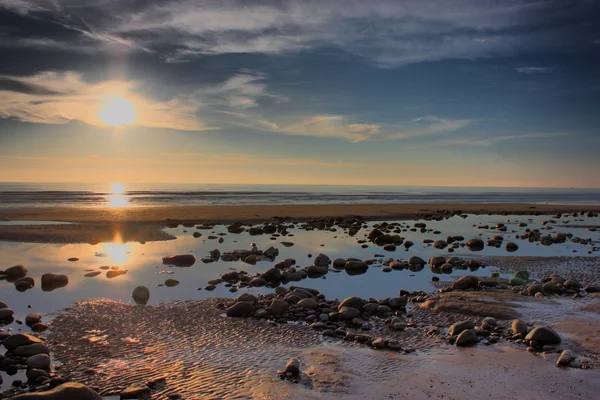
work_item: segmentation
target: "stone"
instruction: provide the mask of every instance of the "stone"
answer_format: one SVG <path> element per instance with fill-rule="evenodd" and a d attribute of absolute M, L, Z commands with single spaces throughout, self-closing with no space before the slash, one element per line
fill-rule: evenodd
<path fill-rule="evenodd" d="M 172 265 L 180 267 L 190 267 L 196 263 L 196 259 L 193 255 L 189 254 L 185 254 L 181 255 L 178 255 L 163 257 L 163 264 L 168 265 Z"/>
<path fill-rule="evenodd" d="M 514 252 L 514 251 L 518 250 L 518 246 L 516 243 L 512 242 L 507 242 L 505 246 L 506 251 L 510 252 Z"/>
<path fill-rule="evenodd" d="M 72 382 L 67 382 L 48 391 L 22 394 L 12 398 L 15 400 L 102 400 L 102 398 L 99 394 L 83 384 Z"/>
<path fill-rule="evenodd" d="M 524 270 L 513 273 L 513 277 L 515 277 L 521 279 L 525 281 L 529 281 L 530 277 L 530 275 L 528 271 L 522 271 Z"/>
<path fill-rule="evenodd" d="M 244 293 L 237 296 L 234 301 L 237 302 L 248 302 L 253 304 L 254 305 L 258 303 L 258 299 L 255 295 L 248 293 Z"/>
<path fill-rule="evenodd" d="M 31 327 L 30 327 L 33 332 L 40 333 L 45 331 L 48 329 L 48 325 L 42 323 L 38 323 L 31 325 Z"/>
<path fill-rule="evenodd" d="M 230 317 L 245 317 L 250 315 L 254 312 L 255 308 L 252 302 L 240 301 L 235 303 L 226 310 L 226 315 Z"/>
<path fill-rule="evenodd" d="M 50 357 L 46 354 L 38 354 L 27 358 L 26 363 L 28 369 L 38 369 L 42 370 L 49 371 L 51 366 L 51 361 Z"/>
<path fill-rule="evenodd" d="M 406 307 L 408 300 L 406 297 L 393 297 L 388 300 L 388 306 L 394 308 L 401 309 Z"/>
<path fill-rule="evenodd" d="M 372 341 L 371 345 L 376 348 L 384 348 L 386 347 L 386 343 L 385 339 L 380 337 Z"/>
<path fill-rule="evenodd" d="M 23 292 L 32 288 L 35 286 L 35 282 L 33 278 L 29 277 L 18 278 L 14 283 L 15 287 L 19 292 Z"/>
<path fill-rule="evenodd" d="M 297 304 L 302 307 L 310 309 L 314 309 L 318 307 L 318 304 L 316 300 L 312 298 L 307 298 L 300 300 Z"/>
<path fill-rule="evenodd" d="M 528 286 L 527 291 L 529 295 L 534 295 L 537 293 L 543 292 L 542 291 L 542 286 L 539 284 L 530 284 L 532 285 Z"/>
<path fill-rule="evenodd" d="M 259 276 L 264 279 L 266 280 L 264 281 L 271 283 L 278 286 L 281 281 L 282 277 L 281 272 L 279 269 L 275 268 L 271 268 Z"/>
<path fill-rule="evenodd" d="M 423 266 L 427 263 L 420 257 L 416 256 L 412 256 L 408 261 L 409 265 L 414 266 Z"/>
<path fill-rule="evenodd" d="M 358 309 L 362 308 L 366 303 L 366 301 L 359 297 L 353 296 L 345 299 L 339 304 L 338 309 L 340 309 L 343 307 L 350 307 Z"/>
<path fill-rule="evenodd" d="M 332 264 L 334 268 L 338 268 L 339 269 L 344 268 L 345 265 L 347 261 L 345 261 L 347 260 L 342 258 L 338 258 L 334 260 Z"/>
<path fill-rule="evenodd" d="M 344 307 L 339 308 L 338 314 L 338 318 L 342 320 L 351 320 L 356 317 L 360 316 L 360 310 L 356 308 L 347 306 L 342 306 Z"/>
<path fill-rule="evenodd" d="M 368 265 L 365 262 L 361 261 L 354 260 L 350 260 L 348 261 L 347 261 L 344 267 L 345 270 L 349 272 L 364 272 L 368 269 Z"/>
<path fill-rule="evenodd" d="M 289 307 L 289 305 L 287 301 L 280 299 L 273 299 L 269 308 L 269 313 L 272 315 L 281 315 L 287 311 Z"/>
<path fill-rule="evenodd" d="M 319 254 L 315 259 L 314 261 L 314 265 L 322 267 L 328 267 L 331 262 L 331 261 L 327 255 L 323 254 Z"/>
<path fill-rule="evenodd" d="M 469 329 L 462 331 L 457 337 L 455 342 L 456 346 L 462 347 L 472 345 L 478 343 L 478 337 L 475 331 L 471 329 Z"/>
<path fill-rule="evenodd" d="M 551 328 L 541 326 L 543 327 L 538 327 L 529 332 L 525 338 L 525 340 L 530 341 L 535 341 L 538 346 L 560 344 L 561 340 L 560 336 Z"/>
<path fill-rule="evenodd" d="M 437 249 L 443 249 L 447 247 L 448 245 L 448 243 L 446 241 L 442 240 L 438 240 L 433 243 L 433 247 Z"/>
<path fill-rule="evenodd" d="M 42 291 L 50 291 L 67 286 L 69 280 L 67 276 L 62 274 L 45 273 L 41 277 L 41 285 Z"/>
<path fill-rule="evenodd" d="M 456 290 L 478 289 L 479 287 L 479 281 L 477 277 L 475 276 L 467 275 L 458 279 L 452 284 L 452 288 Z"/>
<path fill-rule="evenodd" d="M 300 369 L 298 360 L 294 358 L 292 358 L 287 362 L 285 370 L 285 374 L 289 374 L 292 378 L 296 376 L 300 373 Z"/>
<path fill-rule="evenodd" d="M 557 361 L 557 366 L 572 366 L 577 358 L 578 356 L 577 354 L 572 351 L 567 349 L 568 350 L 563 350 Z"/>
<path fill-rule="evenodd" d="M 514 286 L 522 286 L 526 284 L 527 282 L 527 281 L 522 279 L 514 276 L 509 279 L 509 285 Z"/>
<path fill-rule="evenodd" d="M 513 334 L 518 335 L 516 334 L 520 334 L 524 335 L 527 334 L 528 330 L 527 328 L 527 324 L 523 322 L 523 321 L 519 319 L 515 319 L 512 323 L 511 327 Z"/>
<path fill-rule="evenodd" d="M 27 377 L 29 382 L 31 382 L 35 383 L 40 377 L 44 377 L 48 378 L 49 376 L 48 372 L 46 370 L 38 369 L 29 369 L 26 374 Z"/>
<path fill-rule="evenodd" d="M 13 318 L 14 310 L 10 308 L 4 308 L 0 309 L 0 321 L 3 321 L 10 320 Z"/>
<path fill-rule="evenodd" d="M 19 347 L 39 343 L 43 343 L 43 341 L 37 337 L 27 333 L 21 333 L 19 334 L 15 334 L 5 339 L 2 343 L 6 349 L 10 351 L 14 350 Z"/>
<path fill-rule="evenodd" d="M 165 282 L 165 286 L 169 287 L 173 287 L 178 285 L 180 282 L 178 280 L 172 279 L 167 279 Z"/>
<path fill-rule="evenodd" d="M 34 356 L 40 354 L 50 354 L 50 350 L 45 344 L 41 343 L 35 343 L 33 344 L 25 345 L 17 347 L 14 351 L 14 355 L 21 357 L 29 357 Z"/>
<path fill-rule="evenodd" d="M 138 286 L 133 290 L 132 294 L 132 297 L 136 304 L 142 305 L 146 305 L 150 297 L 150 293 L 149 289 L 145 286 Z"/>
<path fill-rule="evenodd" d="M 150 398 L 150 393 L 151 389 L 146 386 L 140 386 L 132 385 L 124 389 L 120 394 L 120 399 L 124 400 L 127 399 L 131 399 Z"/>
<path fill-rule="evenodd" d="M 449 330 L 448 328 L 448 333 L 450 336 L 454 336 L 458 335 L 464 331 L 473 329 L 475 326 L 474 322 L 471 320 L 467 320 L 459 322 L 458 322 L 450 326 Z"/>
<path fill-rule="evenodd" d="M 574 279 L 570 279 L 566 281 L 565 281 L 563 285 L 565 288 L 575 290 L 580 290 L 582 286 L 581 283 Z"/>
<path fill-rule="evenodd" d="M 472 251 L 478 251 L 482 250 L 485 246 L 483 240 L 476 238 L 472 238 L 467 241 L 467 247 Z"/>
<path fill-rule="evenodd" d="M 22 265 L 16 265 L 5 269 L 4 274 L 11 278 L 21 278 L 26 276 L 28 272 L 28 270 Z"/>

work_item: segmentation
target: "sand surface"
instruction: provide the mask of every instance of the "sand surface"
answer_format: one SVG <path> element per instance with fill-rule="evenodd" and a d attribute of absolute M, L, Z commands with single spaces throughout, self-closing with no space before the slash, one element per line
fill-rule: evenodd
<path fill-rule="evenodd" d="M 0 221 L 51 221 L 72 222 L 77 224 L 34 226 L 0 226 L 0 240 L 9 241 L 72 243 L 90 243 L 110 241 L 114 238 L 115 232 L 119 232 L 124 241 L 150 241 L 173 239 L 161 230 L 168 221 L 197 223 L 209 221 L 225 223 L 235 221 L 243 221 L 248 223 L 270 221 L 277 217 L 283 217 L 299 220 L 326 217 L 360 216 L 372 220 L 415 219 L 423 216 L 443 214 L 447 210 L 473 214 L 532 214 L 536 212 L 543 214 L 574 212 L 600 211 L 599 206 L 508 204 L 342 204 L 338 205 L 281 205 L 227 206 L 128 207 L 120 208 L 85 208 L 63 207 L 0 209 Z"/>

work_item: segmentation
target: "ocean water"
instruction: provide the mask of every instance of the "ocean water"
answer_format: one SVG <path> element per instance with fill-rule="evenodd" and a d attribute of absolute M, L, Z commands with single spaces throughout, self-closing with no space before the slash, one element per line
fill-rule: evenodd
<path fill-rule="evenodd" d="M 233 204 L 237 205 L 282 204 L 359 204 L 392 203 L 518 203 L 600 205 L 600 189 L 458 187 L 408 186 L 347 186 L 325 185 L 292 185 L 172 184 L 134 184 L 114 183 L 0 183 L 0 207 L 90 206 L 97 207 L 115 205 L 130 206 L 202 205 Z"/>

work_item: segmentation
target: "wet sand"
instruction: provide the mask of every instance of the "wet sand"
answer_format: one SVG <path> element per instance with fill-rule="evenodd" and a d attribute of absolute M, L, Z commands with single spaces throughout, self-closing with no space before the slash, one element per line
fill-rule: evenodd
<path fill-rule="evenodd" d="M 296 205 L 208 206 L 147 207 L 101 208 L 83 208 L 63 207 L 0 209 L 0 220 L 9 221 L 52 221 L 71 222 L 75 224 L 61 225 L 27 226 L 0 226 L 0 240 L 15 241 L 68 243 L 92 243 L 112 240 L 116 232 L 119 232 L 125 241 L 155 241 L 173 239 L 160 230 L 169 222 L 189 223 L 214 222 L 224 223 L 236 221 L 242 221 L 248 223 L 269 221 L 283 217 L 295 220 L 305 220 L 324 217 L 360 216 L 368 220 L 412 219 L 427 216 L 444 215 L 447 211 L 474 214 L 531 214 L 535 213 L 546 214 L 577 212 L 600 211 L 599 206 L 522 204 L 340 204 L 338 205 Z"/>

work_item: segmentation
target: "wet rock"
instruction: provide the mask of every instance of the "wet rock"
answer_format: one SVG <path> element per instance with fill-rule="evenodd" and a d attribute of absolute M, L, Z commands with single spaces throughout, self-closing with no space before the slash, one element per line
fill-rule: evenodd
<path fill-rule="evenodd" d="M 388 305 L 393 308 L 402 309 L 406 307 L 408 300 L 406 297 L 393 297 L 388 300 Z"/>
<path fill-rule="evenodd" d="M 17 279 L 14 283 L 15 287 L 19 292 L 23 292 L 32 288 L 35 286 L 35 282 L 33 278 L 29 277 L 24 277 Z"/>
<path fill-rule="evenodd" d="M 168 265 L 172 265 L 180 267 L 190 267 L 196 263 L 196 259 L 193 255 L 189 254 L 184 254 L 182 255 L 175 255 L 171 256 L 163 257 L 163 264 Z"/>
<path fill-rule="evenodd" d="M 471 329 L 468 329 L 463 331 L 457 337 L 455 342 L 456 346 L 462 347 L 472 345 L 478 343 L 479 340 L 477 335 L 475 331 Z"/>
<path fill-rule="evenodd" d="M 258 303 L 258 299 L 255 295 L 248 293 L 242 293 L 236 297 L 234 301 L 237 302 L 248 302 L 253 304 L 254 305 Z"/>
<path fill-rule="evenodd" d="M 475 326 L 474 322 L 471 320 L 467 320 L 459 322 L 458 322 L 450 326 L 449 330 L 448 328 L 448 333 L 450 336 L 454 336 L 458 335 L 464 331 L 473 329 Z"/>
<path fill-rule="evenodd" d="M 292 377 L 296 377 L 300 372 L 299 363 L 297 359 L 293 358 L 287 362 L 286 367 L 284 373 L 289 376 Z"/>
<path fill-rule="evenodd" d="M 138 386 L 132 385 L 124 389 L 120 394 L 120 399 L 124 400 L 127 399 L 150 399 L 150 388 L 148 387 Z"/>
<path fill-rule="evenodd" d="M 467 275 L 458 279 L 452 284 L 452 288 L 456 290 L 478 289 L 479 287 L 479 281 L 477 277 L 469 275 Z"/>
<path fill-rule="evenodd" d="M 244 301 L 240 301 L 235 303 L 226 310 L 226 315 L 230 317 L 245 317 L 250 315 L 254 313 L 255 308 L 253 303 L 248 302 Z"/>
<path fill-rule="evenodd" d="M 264 279 L 265 279 L 265 281 L 273 284 L 274 285 L 278 285 L 281 281 L 282 277 L 281 272 L 279 269 L 275 268 L 271 268 L 259 276 Z"/>
<path fill-rule="evenodd" d="M 269 308 L 269 313 L 272 315 L 281 315 L 287 311 L 289 307 L 289 305 L 287 301 L 280 299 L 273 299 Z"/>
<path fill-rule="evenodd" d="M 150 297 L 150 293 L 149 289 L 145 286 L 138 286 L 133 290 L 132 295 L 132 297 L 136 304 L 142 305 L 146 305 Z"/>
<path fill-rule="evenodd" d="M 41 377 L 48 378 L 49 376 L 48 372 L 46 370 L 38 369 L 29 369 L 26 374 L 27 378 L 28 378 L 28 382 L 33 383 L 34 383 Z"/>
<path fill-rule="evenodd" d="M 62 274 L 45 273 L 41 277 L 41 283 L 42 291 L 50 291 L 67 286 L 69 280 L 67 276 Z"/>
<path fill-rule="evenodd" d="M 15 278 L 13 279 L 25 277 L 27 275 L 28 271 L 23 265 L 15 265 L 4 270 L 4 274 L 8 276 L 10 278 Z"/>
<path fill-rule="evenodd" d="M 420 257 L 416 256 L 412 256 L 408 261 L 409 265 L 412 266 L 423 266 L 427 263 Z"/>
<path fill-rule="evenodd" d="M 347 260 L 342 258 L 338 258 L 334 260 L 332 264 L 334 268 L 342 269 L 345 265 L 347 261 L 345 261 Z"/>
<path fill-rule="evenodd" d="M 49 348 L 45 344 L 41 343 L 33 343 L 35 344 L 22 345 L 13 350 L 15 355 L 21 357 L 29 357 L 34 356 L 40 354 L 49 354 L 50 352 Z"/>
<path fill-rule="evenodd" d="M 351 307 L 357 309 L 361 309 L 366 303 L 366 301 L 359 297 L 353 296 L 345 299 L 339 304 L 338 308 L 340 309 L 343 307 Z"/>
<path fill-rule="evenodd" d="M 318 304 L 316 300 L 312 298 L 307 298 L 300 300 L 297 304 L 302 307 L 310 309 L 314 309 L 318 307 Z"/>
<path fill-rule="evenodd" d="M 580 282 L 574 279 L 570 279 L 566 281 L 565 281 L 563 285 L 564 287 L 568 289 L 577 290 L 577 292 L 582 286 Z"/>
<path fill-rule="evenodd" d="M 169 287 L 173 287 L 178 285 L 180 282 L 178 280 L 172 279 L 167 279 L 165 282 L 165 286 Z"/>
<path fill-rule="evenodd" d="M 31 327 L 31 326 L 40 322 L 41 322 L 42 318 L 41 314 L 37 313 L 31 313 L 26 316 L 25 321 L 26 325 Z"/>
<path fill-rule="evenodd" d="M 543 292 L 542 291 L 542 286 L 539 284 L 533 284 L 529 286 L 528 285 L 527 292 L 530 295 L 534 295 L 537 293 Z"/>
<path fill-rule="evenodd" d="M 10 351 L 14 350 L 19 347 L 33 344 L 38 343 L 43 343 L 43 341 L 37 337 L 27 333 L 20 334 L 15 334 L 5 339 L 2 343 L 6 349 Z"/>
<path fill-rule="evenodd" d="M 94 277 L 99 275 L 103 272 L 99 271 L 94 271 L 84 274 L 84 277 Z"/>
<path fill-rule="evenodd" d="M 443 249 L 447 247 L 448 245 L 448 243 L 446 241 L 442 240 L 438 240 L 433 243 L 433 247 L 437 249 Z"/>
<path fill-rule="evenodd" d="M 51 361 L 50 357 L 46 354 L 38 354 L 27 358 L 26 363 L 28 369 L 38 369 L 42 370 L 49 371 L 51 366 Z"/>
<path fill-rule="evenodd" d="M 0 321 L 4 321 L 9 320 L 13 318 L 14 310 L 10 308 L 4 308 L 0 309 Z"/>
<path fill-rule="evenodd" d="M 371 342 L 371 345 L 376 348 L 385 348 L 386 346 L 386 341 L 385 339 L 380 337 L 376 339 Z"/>
<path fill-rule="evenodd" d="M 514 252 L 514 251 L 518 250 L 518 246 L 516 243 L 512 242 L 507 242 L 505 246 L 506 251 L 510 252 Z"/>
<path fill-rule="evenodd" d="M 56 387 L 50 391 L 32 393 L 22 394 L 14 397 L 13 400 L 102 400 L 102 397 L 97 393 L 85 385 L 73 382 L 68 382 Z"/>
<path fill-rule="evenodd" d="M 516 319 L 512 321 L 511 327 L 513 334 L 519 334 L 526 335 L 528 331 L 527 324 L 521 320 L 520 319 Z"/>
<path fill-rule="evenodd" d="M 342 306 L 339 310 L 337 315 L 339 319 L 344 320 L 351 320 L 356 317 L 360 316 L 360 311 L 359 309 L 347 306 Z"/>
<path fill-rule="evenodd" d="M 320 254 L 315 258 L 314 263 L 314 265 L 322 267 L 328 267 L 331 262 L 330 258 L 326 255 L 324 254 Z"/>
<path fill-rule="evenodd" d="M 545 293 L 555 294 L 559 294 L 562 293 L 562 287 L 552 282 L 546 282 L 542 287 L 542 291 Z"/>
<path fill-rule="evenodd" d="M 476 238 L 472 238 L 467 241 L 467 247 L 472 251 L 478 251 L 482 250 L 485 246 L 483 240 Z"/>
<path fill-rule="evenodd" d="M 344 267 L 347 273 L 352 274 L 358 274 L 366 272 L 368 268 L 368 266 L 365 262 L 361 261 L 352 260 L 348 261 L 347 261 Z"/>
<path fill-rule="evenodd" d="M 563 350 L 557 361 L 557 366 L 572 366 L 576 365 L 575 361 L 577 360 L 578 356 L 577 354 L 572 351 L 567 349 L 568 350 Z"/>
<path fill-rule="evenodd" d="M 111 279 L 125 274 L 129 271 L 126 270 L 111 270 L 106 273 L 107 278 Z"/>
<path fill-rule="evenodd" d="M 559 344 L 561 340 L 560 336 L 552 329 L 548 327 L 537 327 L 527 334 L 524 340 L 531 341 L 535 341 L 538 346 L 550 345 Z"/>
<path fill-rule="evenodd" d="M 385 244 L 383 247 L 384 250 L 389 251 L 394 251 L 396 250 L 396 246 L 393 244 Z"/>
<path fill-rule="evenodd" d="M 38 323 L 31 325 L 31 327 L 30 327 L 33 332 L 40 333 L 45 331 L 49 328 L 48 327 L 46 324 L 41 323 Z"/>

